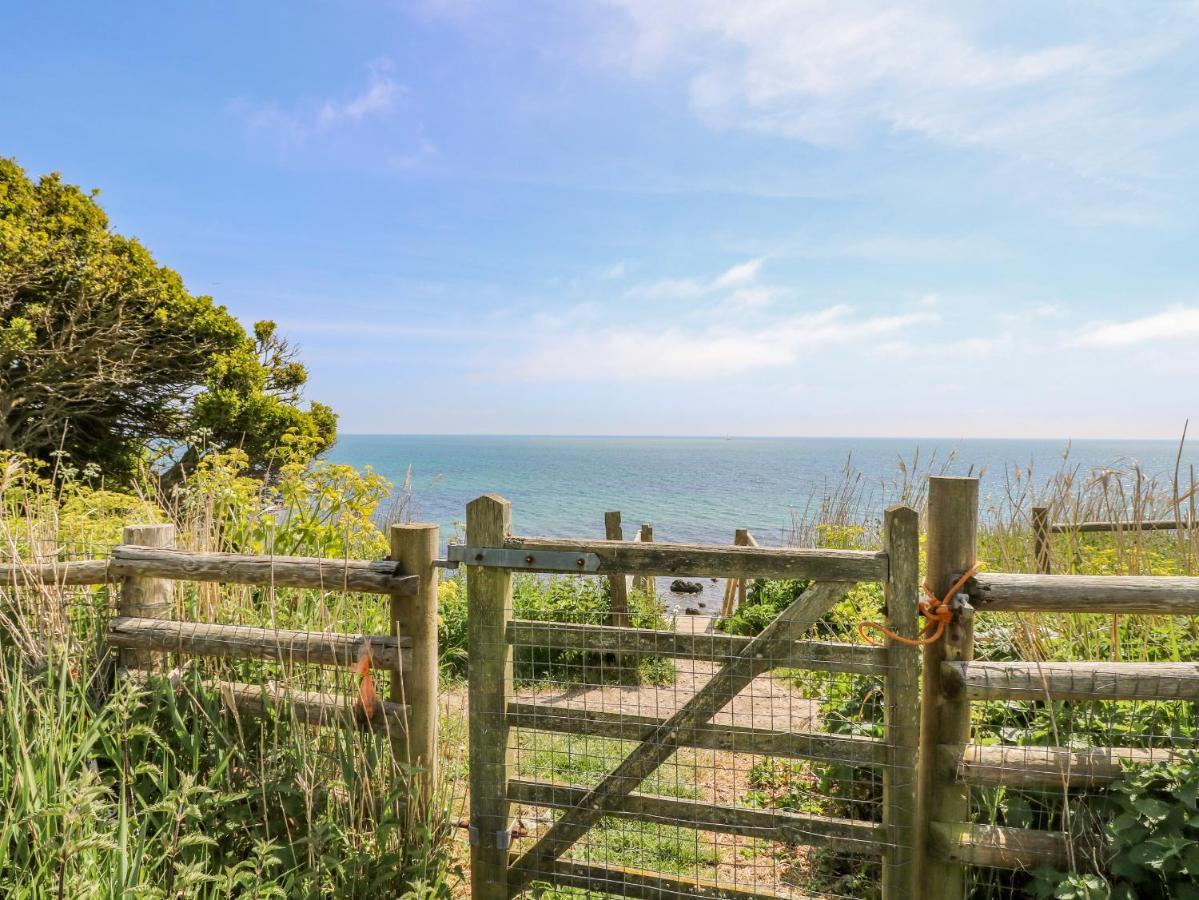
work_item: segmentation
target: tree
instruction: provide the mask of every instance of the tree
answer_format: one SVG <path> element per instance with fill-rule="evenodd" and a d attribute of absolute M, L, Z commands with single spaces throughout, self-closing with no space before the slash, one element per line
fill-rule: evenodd
<path fill-rule="evenodd" d="M 92 464 L 107 477 L 126 482 L 159 454 L 173 460 L 165 479 L 175 483 L 207 449 L 243 448 L 257 473 L 266 473 L 276 449 L 286 444 L 293 452 L 313 456 L 328 448 L 336 435 L 336 415 L 323 404 L 299 405 L 307 374 L 272 322 L 258 322 L 252 335 L 212 297 L 189 294 L 177 272 L 159 265 L 138 241 L 114 233 L 95 196 L 51 174 L 34 183 L 14 161 L 0 158 L 0 447 L 48 461 L 61 449 L 76 467 Z"/>

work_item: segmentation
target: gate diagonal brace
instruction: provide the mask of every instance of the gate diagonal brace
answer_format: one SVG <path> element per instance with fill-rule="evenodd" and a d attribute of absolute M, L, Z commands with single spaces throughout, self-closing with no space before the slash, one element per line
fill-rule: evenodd
<path fill-rule="evenodd" d="M 601 563 L 599 556 L 593 553 L 585 553 L 561 551 L 533 551 L 517 549 L 485 547 L 472 547 L 459 544 L 450 544 L 447 548 L 446 568 L 456 568 L 461 564 L 476 566 L 543 572 L 566 573 L 596 573 Z"/>
<path fill-rule="evenodd" d="M 624 797 L 631 793 L 675 751 L 686 734 L 706 724 L 755 678 L 779 665 L 786 647 L 806 632 L 846 594 L 851 582 L 825 582 L 812 585 L 717 673 L 681 708 L 664 721 L 594 788 L 561 816 L 509 869 L 509 897 L 519 894 L 540 869 L 553 863 Z"/>

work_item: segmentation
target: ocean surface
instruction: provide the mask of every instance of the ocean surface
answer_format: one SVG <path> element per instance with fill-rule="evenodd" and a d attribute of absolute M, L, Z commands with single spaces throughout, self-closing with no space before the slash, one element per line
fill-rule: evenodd
<path fill-rule="evenodd" d="M 604 511 L 620 510 L 628 539 L 642 522 L 652 523 L 656 541 L 731 543 L 734 528 L 747 526 L 762 545 L 783 543 L 794 518 L 819 508 L 820 499 L 842 485 L 847 464 L 861 476 L 859 498 L 863 509 L 879 513 L 894 497 L 894 483 L 900 476 L 899 460 L 922 471 L 960 475 L 981 473 L 983 498 L 1003 492 L 1006 475 L 1031 466 L 1034 481 L 1046 479 L 1065 465 L 1085 470 L 1137 460 L 1148 473 L 1170 477 L 1179 445 L 1173 441 L 820 438 L 724 438 L 342 435 L 328 456 L 332 461 L 373 468 L 399 486 L 410 466 L 419 520 L 440 523 L 444 542 L 461 530 L 466 502 L 491 491 L 511 500 L 514 533 L 571 537 L 602 537 Z M 1199 450 L 1186 449 L 1182 464 L 1199 463 Z"/>

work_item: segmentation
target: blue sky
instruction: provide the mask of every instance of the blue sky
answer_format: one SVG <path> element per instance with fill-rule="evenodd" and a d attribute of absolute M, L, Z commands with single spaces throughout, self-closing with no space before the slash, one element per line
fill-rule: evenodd
<path fill-rule="evenodd" d="M 0 149 L 35 174 L 59 169 L 69 181 L 98 188 L 117 229 L 139 237 L 196 292 L 210 294 L 245 320 L 273 317 L 301 347 L 311 372 L 309 396 L 333 404 L 347 432 L 1132 437 L 1176 436 L 1199 398 L 1199 6 L 1193 3 L 925 4 L 678 0 L 428 0 L 424 2 L 19 4 L 6 9 L 0 69 Z"/>

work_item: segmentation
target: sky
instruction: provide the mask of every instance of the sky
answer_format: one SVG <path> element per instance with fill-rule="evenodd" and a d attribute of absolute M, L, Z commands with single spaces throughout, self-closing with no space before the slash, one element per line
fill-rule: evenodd
<path fill-rule="evenodd" d="M 468 0 L 125 3 L 9 4 L 0 59 L 0 154 L 100 192 L 115 229 L 140 239 L 195 292 L 212 296 L 247 323 L 269 317 L 298 345 L 311 374 L 307 396 L 333 405 L 345 432 L 402 433 L 1072 437 L 1176 437 L 1199 409 L 1199 5 L 1192 3 L 891 3 L 790 0 Z"/>

